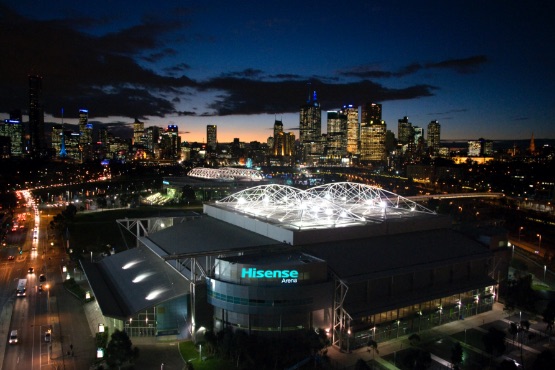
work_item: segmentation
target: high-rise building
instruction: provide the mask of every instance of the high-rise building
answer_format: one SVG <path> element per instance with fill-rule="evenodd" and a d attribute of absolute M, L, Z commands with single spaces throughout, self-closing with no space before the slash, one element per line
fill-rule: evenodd
<path fill-rule="evenodd" d="M 346 133 L 347 129 L 347 117 L 342 110 L 327 111 L 327 133 L 326 160 L 333 163 L 339 163 L 342 158 L 346 156 L 347 141 L 347 137 Z"/>
<path fill-rule="evenodd" d="M 346 150 L 349 154 L 354 155 L 358 155 L 360 151 L 360 119 L 359 108 L 351 104 L 343 106 L 343 113 L 347 118 L 347 125 L 346 129 L 347 137 L 347 143 Z"/>
<path fill-rule="evenodd" d="M 8 145 L 5 150 L 6 154 L 7 154 L 11 157 L 18 157 L 22 156 L 23 152 L 23 125 L 21 119 L 21 111 L 18 115 L 15 111 L 10 113 L 10 119 L 5 119 L 3 123 L 0 123 L 0 137 L 4 137 L 8 139 Z"/>
<path fill-rule="evenodd" d="M 272 154 L 275 156 L 283 156 L 285 151 L 285 138 L 283 130 L 283 124 L 281 120 L 276 119 L 274 123 L 273 132 L 273 144 L 272 149 L 273 147 Z"/>
<path fill-rule="evenodd" d="M 308 98 L 307 103 L 300 107 L 299 137 L 301 148 L 301 160 L 305 163 L 313 163 L 319 159 L 323 152 L 323 145 L 321 131 L 321 109 L 317 97 L 316 90 Z"/>
<path fill-rule="evenodd" d="M 207 125 L 206 130 L 207 128 L 207 147 L 211 149 L 209 150 L 215 151 L 217 147 L 217 125 Z"/>
<path fill-rule="evenodd" d="M 440 142 L 440 135 L 441 127 L 438 120 L 432 120 L 427 127 L 428 130 L 427 135 L 427 143 L 429 154 L 432 156 L 436 156 L 439 154 Z"/>
<path fill-rule="evenodd" d="M 93 151 L 93 140 L 92 136 L 93 126 L 88 121 L 88 117 L 89 111 L 86 109 L 79 109 L 79 136 L 80 134 L 79 142 L 81 153 L 82 161 L 84 161 L 92 159 Z"/>
<path fill-rule="evenodd" d="M 382 105 L 375 103 L 369 103 L 362 107 L 361 120 L 361 125 L 372 123 L 370 122 L 378 123 L 382 121 Z"/>
<path fill-rule="evenodd" d="M 133 145 L 145 144 L 142 141 L 145 129 L 144 124 L 144 122 L 142 122 L 137 119 L 136 118 L 133 124 Z"/>
<path fill-rule="evenodd" d="M 181 141 L 178 132 L 178 125 L 168 125 L 167 129 L 162 133 L 160 143 L 160 159 L 172 159 L 174 160 L 179 159 L 181 150 Z"/>
<path fill-rule="evenodd" d="M 387 128 L 385 121 L 372 121 L 361 126 L 361 133 L 360 160 L 365 161 L 383 161 L 387 160 L 385 143 Z"/>
<path fill-rule="evenodd" d="M 44 115 L 42 99 L 42 77 L 38 75 L 34 74 L 29 76 L 29 142 L 28 151 L 32 157 L 40 157 L 45 155 L 45 148 L 46 150 L 44 135 Z"/>
<path fill-rule="evenodd" d="M 468 156 L 493 156 L 493 141 L 481 138 L 477 140 L 468 141 Z"/>
<path fill-rule="evenodd" d="M 321 110 L 319 102 L 317 100 L 317 95 L 315 90 L 312 95 L 308 99 L 305 105 L 301 106 L 300 111 L 300 124 L 299 128 L 300 134 L 299 138 L 301 142 L 311 142 L 320 140 L 321 134 Z"/>
<path fill-rule="evenodd" d="M 399 144 L 404 145 L 414 142 L 414 130 L 412 126 L 411 122 L 409 122 L 409 118 L 406 116 L 401 119 L 398 120 L 398 138 Z"/>

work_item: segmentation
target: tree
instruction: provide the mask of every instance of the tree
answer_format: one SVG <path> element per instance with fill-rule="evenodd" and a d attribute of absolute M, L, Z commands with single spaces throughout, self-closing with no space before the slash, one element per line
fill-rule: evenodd
<path fill-rule="evenodd" d="M 460 343 L 456 342 L 452 348 L 451 351 L 451 362 L 454 368 L 458 368 L 458 364 L 462 363 L 463 357 L 463 349 Z"/>
<path fill-rule="evenodd" d="M 513 345 L 514 347 L 514 343 L 517 333 L 518 335 L 518 328 L 516 323 L 512 322 L 511 321 L 508 331 L 509 333 L 512 337 Z"/>
<path fill-rule="evenodd" d="M 117 330 L 111 335 L 111 339 L 106 349 L 105 356 L 107 365 L 112 369 L 121 368 L 121 366 L 131 363 L 138 357 L 138 347 L 132 347 L 132 343 L 126 332 Z"/>

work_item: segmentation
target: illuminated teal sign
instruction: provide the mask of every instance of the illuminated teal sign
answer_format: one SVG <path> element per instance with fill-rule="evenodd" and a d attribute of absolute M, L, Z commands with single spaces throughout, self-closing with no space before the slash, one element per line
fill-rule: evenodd
<path fill-rule="evenodd" d="M 297 270 L 261 270 L 254 268 L 242 268 L 241 276 L 242 278 L 259 279 L 282 279 L 281 283 L 296 283 L 299 273 Z"/>

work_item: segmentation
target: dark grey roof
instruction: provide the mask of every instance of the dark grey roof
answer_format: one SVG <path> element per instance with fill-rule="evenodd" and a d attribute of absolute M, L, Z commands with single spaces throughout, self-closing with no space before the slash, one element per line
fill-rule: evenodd
<path fill-rule="evenodd" d="M 238 250 L 275 245 L 279 243 L 270 238 L 208 216 L 204 216 L 199 218 L 176 224 L 171 227 L 152 234 L 147 238 L 156 244 L 169 255 L 190 253 L 193 254 L 208 254 L 215 253 L 219 251 Z"/>
<path fill-rule="evenodd" d="M 146 247 L 141 246 L 105 258 L 97 263 L 82 263 L 95 296 L 104 315 L 113 317 L 124 318 L 168 300 L 187 294 L 189 290 L 189 285 L 186 279 L 178 272 Z"/>
<path fill-rule="evenodd" d="M 492 254 L 486 246 L 456 231 L 449 229 L 438 229 L 426 231 L 382 236 L 370 238 L 317 244 L 304 247 L 304 251 L 326 261 L 331 270 L 347 282 L 354 282 L 382 276 L 391 276 L 397 273 L 421 270 L 436 266 L 446 265 L 455 261 L 467 261 L 481 256 L 486 257 Z"/>

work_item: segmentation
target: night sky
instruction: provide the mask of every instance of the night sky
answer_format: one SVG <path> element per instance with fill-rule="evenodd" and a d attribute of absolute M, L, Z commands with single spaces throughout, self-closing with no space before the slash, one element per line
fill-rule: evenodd
<path fill-rule="evenodd" d="M 299 108 L 315 89 L 323 111 L 336 109 L 346 104 L 381 103 L 387 127 L 397 135 L 397 120 L 407 115 L 414 126 L 426 127 L 431 120 L 440 120 L 444 140 L 503 139 L 555 138 L 555 4 L 551 1 L 397 1 L 186 1 L 182 0 L 134 1 L 101 0 L 93 1 L 1 0 L 0 8 L 0 119 L 7 118 L 9 110 L 20 109 L 26 114 L 28 107 L 28 75 L 33 71 L 43 76 L 43 98 L 46 122 L 61 123 L 60 111 L 64 109 L 64 123 L 77 123 L 78 108 L 88 108 L 90 122 L 116 129 L 140 119 L 148 126 L 177 124 L 185 141 L 205 141 L 207 124 L 217 124 L 219 142 L 230 141 L 237 137 L 244 141 L 264 141 L 271 135 L 275 118 L 282 119 L 285 131 L 293 131 L 298 138 Z"/>

